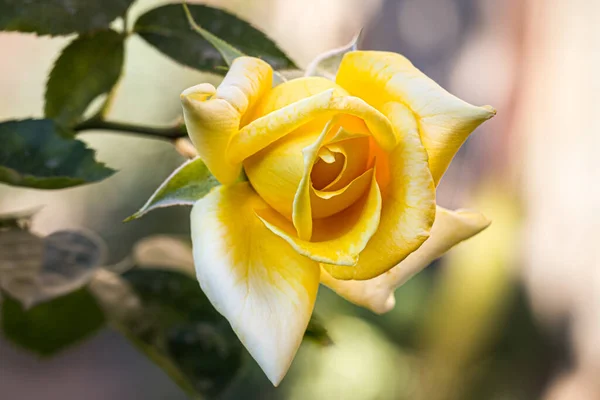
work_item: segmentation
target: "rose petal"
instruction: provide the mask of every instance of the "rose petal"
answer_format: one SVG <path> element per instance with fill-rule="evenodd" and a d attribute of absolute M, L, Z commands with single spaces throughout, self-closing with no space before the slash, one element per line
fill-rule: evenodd
<path fill-rule="evenodd" d="M 290 220 L 292 219 L 292 208 L 296 191 L 304 174 L 304 162 L 302 150 L 311 145 L 316 141 L 321 130 L 317 132 L 305 132 L 302 127 L 302 132 L 297 131 L 286 136 L 262 151 L 244 161 L 245 171 L 254 188 L 264 200 L 276 210 Z M 319 152 L 331 145 L 335 150 L 349 155 L 343 160 L 344 165 L 340 174 L 331 184 L 321 190 L 326 191 L 341 191 L 355 179 L 361 176 L 369 167 L 366 161 L 368 157 L 368 138 L 361 134 L 353 135 L 345 133 L 346 140 L 324 145 Z M 330 182 L 323 176 L 316 177 L 315 173 L 319 172 L 318 165 L 315 165 L 310 176 L 312 183 L 318 188 L 319 178 L 325 178 L 326 183 Z M 337 116 L 339 123 L 354 129 L 354 124 L 348 122 L 347 116 Z M 355 146 L 354 141 L 367 141 L 364 146 Z M 327 138 L 324 143 L 331 143 Z M 340 132 L 347 132 L 343 128 Z"/>
<path fill-rule="evenodd" d="M 379 228 L 360 255 L 358 263 L 352 266 L 322 264 L 324 269 L 335 278 L 363 280 L 370 279 L 383 273 L 397 264 L 418 248 L 428 237 L 435 215 L 435 189 L 427 161 L 427 155 L 421 143 L 412 113 L 400 103 L 388 103 L 382 107 L 400 137 L 400 143 L 388 157 L 389 165 L 387 185 L 383 190 L 383 203 Z"/>
<path fill-rule="evenodd" d="M 348 185 L 353 180 L 366 170 L 369 160 L 369 142 L 368 137 L 362 136 L 354 136 L 356 138 L 333 142 L 329 141 L 326 148 L 333 152 L 344 155 L 344 165 L 338 176 L 322 189 L 325 191 L 338 190 Z M 337 136 L 351 136 L 352 134 L 346 129 L 341 129 Z"/>
<path fill-rule="evenodd" d="M 318 155 L 321 160 L 327 164 L 332 164 L 336 162 L 336 155 L 328 149 L 324 147 L 319 150 L 319 151 Z"/>
<path fill-rule="evenodd" d="M 387 151 L 391 151 L 397 144 L 396 135 L 387 118 L 374 108 L 361 99 L 353 96 L 335 96 L 335 89 L 330 89 L 323 92 L 303 99 L 272 112 L 255 120 L 246 126 L 237 134 L 232 137 L 228 150 L 228 156 L 231 163 L 238 163 L 254 154 L 303 125 L 315 120 L 320 121 L 329 119 L 338 113 L 351 115 L 363 119 L 377 144 Z"/>
<path fill-rule="evenodd" d="M 495 115 L 495 111 L 491 106 L 477 107 L 469 104 L 450 94 L 416 68 L 400 54 L 374 51 L 355 51 L 345 55 L 335 81 L 347 90 L 351 95 L 360 97 L 379 110 L 386 102 L 393 101 L 401 102 L 410 108 L 417 118 L 422 142 L 429 156 L 429 163 L 434 181 L 438 183 L 456 153 L 471 132 L 483 122 Z"/>
<path fill-rule="evenodd" d="M 314 218 L 324 218 L 335 214 L 345 209 L 353 204 L 363 196 L 372 181 L 373 169 L 369 169 L 341 189 L 330 191 L 317 190 L 312 187 L 310 189 L 310 197 L 312 216 Z"/>
<path fill-rule="evenodd" d="M 255 103 L 271 89 L 272 83 L 272 70 L 270 66 L 260 59 L 249 57 L 240 57 L 235 60 L 226 76 L 217 89 L 209 84 L 201 84 L 185 90 L 181 95 L 185 122 L 190 137 L 200 156 L 211 172 L 221 183 L 226 184 L 234 182 L 238 177 L 241 171 L 241 164 L 237 162 L 229 163 L 225 156 L 227 147 L 231 137 L 239 131 L 242 120 Z"/>
<path fill-rule="evenodd" d="M 395 304 L 394 293 L 395 289 L 403 284 L 416 274 L 457 244 L 477 234 L 491 224 L 482 214 L 463 210 L 452 211 L 438 207 L 430 238 L 425 241 L 421 247 L 411 254 L 403 261 L 384 274 L 366 281 L 349 281 L 337 280 L 332 277 L 326 271 L 322 271 L 321 282 L 335 291 L 339 295 L 356 304 L 369 309 L 377 313 L 383 313 L 391 310 Z"/>
<path fill-rule="evenodd" d="M 305 77 L 291 80 L 276 86 L 271 91 L 258 101 L 256 106 L 252 113 L 252 120 L 262 117 L 270 113 L 311 96 L 333 89 L 335 96 L 345 96 L 350 95 L 341 86 L 337 85 L 334 81 L 320 77 Z"/>
<path fill-rule="evenodd" d="M 277 385 L 285 374 L 301 342 L 313 309 L 319 282 L 319 269 L 318 264 L 300 255 L 281 239 L 269 231 L 253 212 L 268 207 L 252 189 L 247 182 L 227 186 L 218 187 L 194 205 L 191 217 L 192 236 L 195 266 L 198 279 L 203 290 L 215 308 L 226 317 L 239 338 L 273 383 Z"/>
<path fill-rule="evenodd" d="M 326 126 L 319 137 L 310 145 L 302 150 L 303 154 L 304 170 L 294 198 L 292 216 L 292 221 L 296 229 L 299 238 L 303 240 L 310 240 L 312 233 L 312 218 L 322 218 L 330 216 L 348 207 L 363 196 L 372 179 L 370 174 L 366 176 L 369 171 L 362 173 L 358 171 L 364 171 L 367 165 L 368 147 L 368 142 L 364 143 L 362 148 L 355 149 L 357 154 L 347 154 L 351 159 L 344 163 L 346 175 L 353 173 L 357 178 L 350 182 L 344 187 L 335 191 L 325 191 L 315 190 L 313 186 L 313 168 L 322 145 L 326 140 L 327 136 L 336 137 L 340 134 L 332 134 L 331 127 L 337 126 L 338 118 L 334 117 Z M 347 168 L 349 165 L 360 168 Z M 340 127 L 338 131 L 346 130 Z M 338 152 L 342 147 L 337 147 Z"/>
<path fill-rule="evenodd" d="M 310 189 L 312 185 L 311 174 L 313 166 L 317 159 L 319 150 L 325 138 L 335 126 L 337 120 L 334 118 L 327 123 L 316 140 L 302 150 L 303 158 L 303 174 L 295 193 L 292 211 L 292 221 L 298 235 L 301 240 L 309 241 L 312 235 L 312 215 Z"/>
<path fill-rule="evenodd" d="M 374 174 L 372 174 L 371 186 L 368 193 L 350 207 L 340 213 L 327 218 L 314 220 L 312 241 L 301 240 L 296 234 L 294 226 L 280 214 L 271 209 L 265 209 L 257 210 L 257 214 L 266 226 L 273 232 L 284 239 L 299 253 L 316 261 L 342 265 L 353 265 L 358 261 L 358 256 L 375 233 L 380 222 L 381 204 L 381 195 Z"/>
<path fill-rule="evenodd" d="M 244 169 L 252 185 L 259 195 L 272 207 L 291 221 L 293 200 L 299 183 L 302 177 L 304 168 L 302 150 L 316 140 L 321 130 L 316 132 L 293 133 L 282 138 L 262 151 L 244 161 Z"/>

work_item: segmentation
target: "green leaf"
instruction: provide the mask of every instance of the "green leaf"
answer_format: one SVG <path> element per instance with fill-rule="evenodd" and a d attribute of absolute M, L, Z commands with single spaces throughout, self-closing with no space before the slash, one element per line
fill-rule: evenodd
<path fill-rule="evenodd" d="M 158 323 L 165 325 L 175 322 L 181 322 L 189 320 L 220 322 L 225 320 L 212 306 L 201 289 L 196 279 L 190 275 L 170 269 L 150 268 L 134 268 L 121 276 L 129 283 L 145 305 L 149 307 L 158 307 L 167 312 L 158 316 Z"/>
<path fill-rule="evenodd" d="M 236 58 L 247 55 L 236 48 L 203 28 L 197 24 L 188 6 L 184 1 L 183 5 L 186 16 L 191 27 L 195 31 L 213 46 L 222 56 L 227 66 L 231 66 Z M 280 84 L 287 81 L 284 76 L 275 69 L 273 72 L 273 81 L 275 85 Z"/>
<path fill-rule="evenodd" d="M 184 2 L 183 6 L 188 22 L 192 28 L 214 47 L 221 55 L 228 66 L 231 66 L 234 60 L 239 57 L 245 56 L 245 54 L 233 46 L 198 25 L 194 18 L 188 5 Z"/>
<path fill-rule="evenodd" d="M 51 118 L 65 126 L 72 126 L 78 122 L 90 104 L 97 96 L 109 92 L 117 82 L 121 73 L 124 56 L 124 36 L 112 30 L 107 30 L 94 33 L 82 35 L 71 42 L 63 51 L 57 60 L 50 74 L 47 84 L 45 96 L 45 116 Z"/>
<path fill-rule="evenodd" d="M 145 342 L 125 327 L 117 323 L 113 324 L 113 325 L 117 331 L 127 338 L 131 343 L 135 347 L 166 373 L 191 399 L 199 400 L 205 399 L 182 372 L 173 360 L 169 358 L 169 356 L 162 352 L 154 346 Z"/>
<path fill-rule="evenodd" d="M 342 60 L 346 53 L 357 50 L 362 31 L 359 31 L 352 39 L 349 43 L 339 48 L 333 49 L 323 53 L 316 57 L 309 65 L 306 70 L 305 76 L 320 76 L 332 80 L 334 80 Z"/>
<path fill-rule="evenodd" d="M 176 205 L 192 205 L 198 200 L 207 194 L 211 189 L 220 184 L 212 175 L 200 158 L 196 158 L 183 164 L 170 175 L 153 194 L 143 207 L 134 214 L 126 219 L 125 222 L 136 219 L 157 208 L 166 207 Z"/>
<path fill-rule="evenodd" d="M 242 346 L 227 322 L 212 306 L 204 294 L 195 278 L 172 270 L 145 269 L 128 271 L 124 277 L 140 297 L 145 307 L 152 310 L 154 324 L 151 335 L 146 336 L 146 342 L 152 344 L 163 351 L 190 381 L 197 391 L 203 394 L 214 396 L 226 387 L 241 365 Z"/>
<path fill-rule="evenodd" d="M 107 301 L 102 301 L 106 312 L 114 326 L 128 338 L 153 361 L 167 372 L 180 387 L 193 397 L 198 398 L 204 396 L 213 397 L 224 389 L 234 377 L 240 368 L 243 351 L 243 347 L 231 329 L 228 323 L 212 306 L 200 288 L 195 278 L 186 274 L 171 270 L 151 269 L 132 269 L 121 277 L 113 276 L 126 284 L 135 297 L 131 298 L 131 293 L 125 293 L 121 296 L 104 297 Z M 96 286 L 95 292 L 100 298 L 111 290 Z M 138 307 L 128 311 L 123 308 L 129 303 Z M 113 293 L 124 291 L 112 289 Z"/>
<path fill-rule="evenodd" d="M 7 296 L 2 304 L 2 328 L 7 339 L 20 346 L 44 356 L 49 356 L 89 336 L 102 327 L 105 321 L 102 311 L 93 296 L 85 289 L 81 289 L 67 295 L 39 305 L 27 310 L 17 301 Z"/>
<path fill-rule="evenodd" d="M 0 181 L 11 185 L 45 189 L 59 189 L 102 180 L 112 175 L 115 171 L 94 160 L 94 151 L 88 148 L 83 142 L 69 138 L 72 134 L 57 125 L 54 121 L 46 119 L 39 120 L 29 119 L 27 120 L 0 122 Z"/>
<path fill-rule="evenodd" d="M 21 0 L 1 0 L 0 5 L 0 30 L 9 31 L 32 32 L 41 35 L 65 35 L 77 32 L 81 33 L 94 31 L 108 27 L 110 23 L 118 17 L 123 15 L 134 0 L 31 0 L 27 1 Z"/>
<path fill-rule="evenodd" d="M 225 43 L 226 47 L 220 46 L 220 52 L 227 48 L 226 57 L 230 58 L 239 53 L 262 58 L 277 69 L 294 67 L 293 63 L 274 42 L 263 33 L 248 23 L 231 14 L 221 10 L 202 5 L 188 5 L 189 9 L 194 21 L 210 34 L 202 38 L 189 26 L 185 11 L 181 4 L 171 4 L 154 9 L 143 15 L 136 21 L 134 29 L 141 37 L 157 49 L 178 62 L 196 69 L 218 73 L 222 73 L 222 68 L 228 65 L 220 53 L 206 38 L 218 44 Z"/>

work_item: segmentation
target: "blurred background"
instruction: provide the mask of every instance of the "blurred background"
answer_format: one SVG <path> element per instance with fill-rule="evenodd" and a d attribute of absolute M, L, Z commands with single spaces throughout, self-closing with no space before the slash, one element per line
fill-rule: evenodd
<path fill-rule="evenodd" d="M 251 359 L 243 354 L 244 365 L 218 399 L 507 399 L 600 400 L 600 201 L 598 154 L 600 146 L 600 122 L 594 115 L 600 99 L 600 2 L 593 0 L 289 0 L 218 0 L 204 2 L 240 15 L 273 37 L 299 66 L 305 67 L 318 53 L 346 44 L 361 27 L 365 27 L 359 48 L 400 52 L 450 92 L 476 105 L 492 104 L 499 114 L 476 131 L 460 151 L 438 189 L 438 203 L 448 208 L 473 208 L 481 211 L 494 222 L 483 234 L 461 244 L 396 291 L 396 309 L 381 317 L 354 306 L 321 287 L 316 309 L 333 343 L 305 340 L 290 371 L 279 388 L 274 389 Z M 127 257 L 140 239 L 160 234 L 147 259 L 176 258 L 181 265 L 189 267 L 189 248 L 173 244 L 172 238 L 189 233 L 187 207 L 158 210 L 133 223 L 121 224 L 122 220 L 136 210 L 183 159 L 169 142 L 108 132 L 87 132 L 80 137 L 99 152 L 97 157 L 120 172 L 101 183 L 57 191 L 41 191 L 0 186 L 0 214 L 43 205 L 33 220 L 31 230 L 43 236 L 64 229 L 88 229 L 106 242 L 106 265 L 115 265 Z M 50 358 L 41 358 L 0 339 L 0 392 L 5 399 L 184 399 L 188 396 L 160 369 L 118 333 L 106 329 Z M 219 78 L 178 65 L 135 36 L 127 41 L 125 71 L 109 118 L 147 125 L 166 125 L 180 114 L 178 95 L 183 89 L 200 82 L 218 83 Z M 15 33 L 0 33 L 0 120 L 42 116 L 45 79 L 58 53 L 70 38 L 53 38 Z M 129 12 L 132 18 L 164 2 L 153 0 L 138 0 Z"/>

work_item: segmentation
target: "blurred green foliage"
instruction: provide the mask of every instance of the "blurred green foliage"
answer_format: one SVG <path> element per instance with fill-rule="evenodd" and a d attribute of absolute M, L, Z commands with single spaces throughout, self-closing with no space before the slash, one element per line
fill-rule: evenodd
<path fill-rule="evenodd" d="M 16 300 L 7 296 L 2 303 L 2 328 L 5 336 L 13 342 L 20 346 L 44 356 L 49 356 L 73 344 L 86 338 L 103 326 L 105 321 L 104 316 L 95 299 L 86 289 L 80 289 L 66 295 L 35 306 L 27 310 Z"/>
<path fill-rule="evenodd" d="M 124 278 L 141 300 L 140 322 L 130 326 L 120 323 L 120 331 L 126 330 L 129 337 L 135 336 L 135 341 L 143 344 L 142 348 L 151 350 L 171 364 L 186 381 L 184 387 L 189 387 L 188 393 L 194 392 L 214 396 L 224 389 L 240 367 L 241 362 L 242 346 L 231 329 L 228 323 L 211 305 L 194 278 L 180 272 L 155 269 L 135 269 L 123 274 Z"/>

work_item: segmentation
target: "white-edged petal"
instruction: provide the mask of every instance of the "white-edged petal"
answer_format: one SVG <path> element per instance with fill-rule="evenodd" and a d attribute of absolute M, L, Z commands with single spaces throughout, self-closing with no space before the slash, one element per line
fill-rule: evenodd
<path fill-rule="evenodd" d="M 317 263 L 300 255 L 282 239 L 268 230 L 255 214 L 256 210 L 268 208 L 247 182 L 218 187 L 194 205 L 191 217 L 192 239 L 196 273 L 201 287 L 215 308 L 228 319 L 234 331 L 274 385 L 278 385 L 287 371 L 301 342 L 313 309 L 319 283 L 319 268 Z"/>

